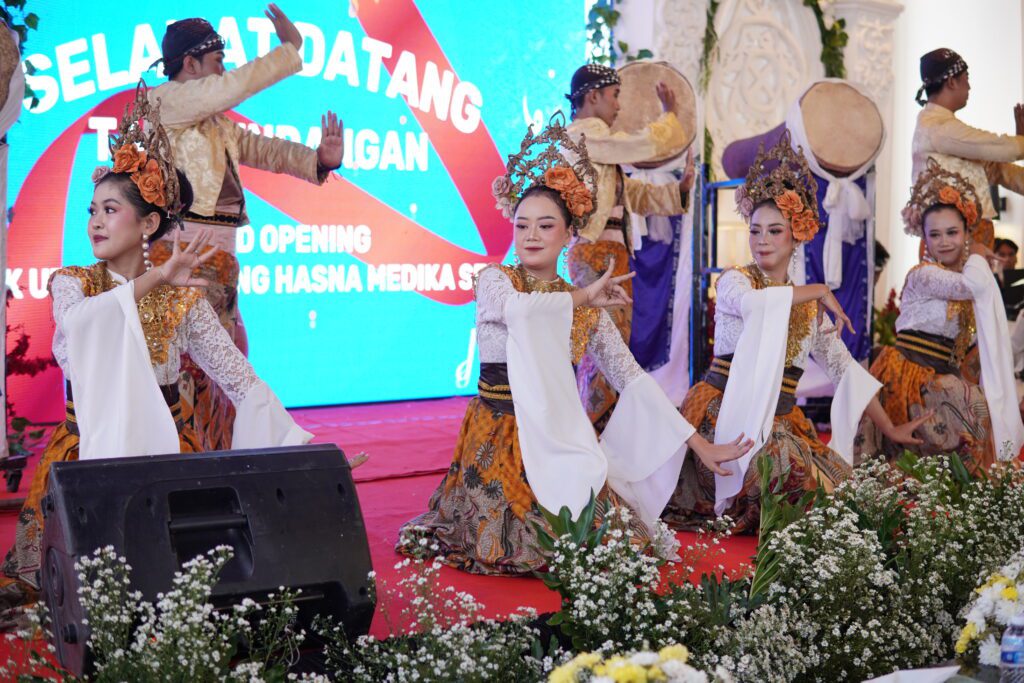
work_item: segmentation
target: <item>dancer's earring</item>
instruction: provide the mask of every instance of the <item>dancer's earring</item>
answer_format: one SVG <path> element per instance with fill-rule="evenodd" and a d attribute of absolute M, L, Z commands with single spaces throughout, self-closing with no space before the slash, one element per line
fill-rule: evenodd
<path fill-rule="evenodd" d="M 150 243 L 147 236 L 143 234 L 142 241 L 142 253 L 144 261 L 145 269 L 147 271 L 151 270 L 154 265 L 150 259 Z"/>
<path fill-rule="evenodd" d="M 965 265 L 970 253 L 971 241 L 970 235 L 968 235 L 965 240 L 963 249 L 961 257 L 961 266 Z"/>

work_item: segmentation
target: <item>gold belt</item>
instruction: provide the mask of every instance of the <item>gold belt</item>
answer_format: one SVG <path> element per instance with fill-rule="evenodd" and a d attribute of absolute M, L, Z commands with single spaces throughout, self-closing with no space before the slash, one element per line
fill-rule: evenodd
<path fill-rule="evenodd" d="M 487 383 L 482 380 L 478 380 L 478 394 L 483 397 L 494 400 L 512 401 L 512 397 L 510 385 L 492 385 Z"/>
<path fill-rule="evenodd" d="M 729 377 L 731 362 L 716 357 L 712 359 L 711 370 L 727 378 Z M 784 375 L 782 381 L 781 392 L 795 396 L 796 389 L 798 384 L 798 380 Z"/>
<path fill-rule="evenodd" d="M 914 335 L 900 332 L 897 335 L 895 346 L 899 347 L 948 362 L 952 362 L 953 358 L 953 348 L 940 343 L 931 341 Z"/>

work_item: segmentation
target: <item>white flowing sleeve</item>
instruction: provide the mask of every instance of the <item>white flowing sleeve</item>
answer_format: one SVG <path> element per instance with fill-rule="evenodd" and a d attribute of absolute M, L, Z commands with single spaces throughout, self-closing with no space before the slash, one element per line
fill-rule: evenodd
<path fill-rule="evenodd" d="M 527 480 L 540 506 L 556 515 L 564 505 L 576 519 L 593 495 L 597 496 L 605 484 L 608 464 L 577 392 L 575 377 L 570 360 L 570 339 L 573 309 L 571 295 L 567 293 L 515 293 L 506 299 L 504 316 L 508 330 L 507 363 L 524 469 Z"/>
<path fill-rule="evenodd" d="M 93 459 L 179 453 L 180 444 L 175 424 L 156 380 L 134 298 L 134 283 L 130 282 L 98 295 L 85 298 L 78 283 L 70 276 L 56 276 L 51 287 L 55 322 L 66 349 L 68 379 L 71 384 L 80 435 L 79 459 Z"/>
<path fill-rule="evenodd" d="M 208 301 L 203 297 L 198 300 L 189 312 L 187 320 L 187 351 L 191 357 L 225 392 L 236 407 L 232 444 L 233 449 L 258 448 L 307 444 L 314 436 L 298 426 L 269 387 L 257 377 L 251 365 L 229 337 Z"/>
<path fill-rule="evenodd" d="M 754 441 L 753 447 L 742 458 L 721 464 L 732 476 L 716 476 L 716 514 L 722 514 L 734 496 L 739 493 L 750 462 L 764 446 L 771 431 L 784 369 L 789 317 L 792 304 L 793 287 L 770 287 L 734 295 L 727 285 L 724 305 L 737 306 L 744 325 L 736 346 L 720 408 L 715 434 L 715 444 L 728 443 L 742 434 Z M 732 282 L 747 279 L 741 273 L 737 273 Z M 719 282 L 727 279 L 725 274 Z"/>
<path fill-rule="evenodd" d="M 608 464 L 607 484 L 637 511 L 643 521 L 652 528 L 659 518 L 677 485 L 686 452 L 686 442 L 695 431 L 652 378 L 639 366 L 608 314 L 601 310 L 598 327 L 591 336 L 588 349 L 600 369 L 620 394 L 613 413 L 600 438 L 600 444 Z"/>
<path fill-rule="evenodd" d="M 970 288 L 976 322 L 981 370 L 981 382 L 992 421 L 994 446 L 999 460 L 1015 459 L 1024 443 L 1024 424 L 1019 411 L 1013 369 L 1013 356 L 1002 298 L 986 260 L 973 254 L 965 264 L 963 275 L 966 285 Z"/>
<path fill-rule="evenodd" d="M 854 359 L 836 331 L 833 322 L 826 317 L 814 331 L 811 342 L 811 354 L 825 370 L 836 389 L 832 403 L 830 415 L 832 431 L 829 447 L 851 465 L 854 461 L 854 441 L 861 418 L 868 405 L 883 385 Z"/>

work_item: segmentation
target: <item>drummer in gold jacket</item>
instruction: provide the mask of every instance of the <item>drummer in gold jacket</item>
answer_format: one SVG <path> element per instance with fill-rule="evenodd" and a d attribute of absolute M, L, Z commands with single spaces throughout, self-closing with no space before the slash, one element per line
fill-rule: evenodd
<path fill-rule="evenodd" d="M 186 174 L 195 195 L 190 209 L 184 216 L 184 230 L 167 236 L 167 240 L 149 246 L 152 262 L 159 264 L 171 255 L 170 239 L 189 241 L 200 229 L 210 229 L 219 253 L 205 264 L 202 276 L 211 282 L 206 294 L 228 333 L 244 353 L 248 345 L 237 303 L 239 267 L 235 254 L 236 228 L 248 223 L 238 165 L 290 175 L 319 185 L 341 164 L 343 153 L 342 124 L 330 110 L 322 117 L 321 143 L 316 150 L 299 143 L 262 135 L 232 121 L 226 113 L 253 95 L 301 70 L 301 36 L 297 28 L 277 6 L 271 3 L 265 12 L 282 44 L 266 54 L 228 72 L 223 65 L 225 42 L 208 21 L 197 17 L 170 23 L 162 42 L 163 67 L 169 81 L 148 92 L 151 102 L 160 103 L 160 118 L 173 148 L 176 165 Z M 186 359 L 179 388 L 184 402 L 191 404 L 197 433 L 205 450 L 229 449 L 233 410 L 225 395 Z"/>
<path fill-rule="evenodd" d="M 627 214 L 673 216 L 685 213 L 694 179 L 693 165 L 687 164 L 685 175 L 679 183 L 656 185 L 625 177 L 621 165 L 640 163 L 681 151 L 686 143 L 684 129 L 674 113 L 675 95 L 663 84 L 656 85 L 656 92 L 665 113 L 641 131 L 630 134 L 610 130 L 620 110 L 619 95 L 621 81 L 616 70 L 602 65 L 588 64 L 575 71 L 567 97 L 572 107 L 573 121 L 568 128 L 570 135 L 584 137 L 588 155 L 597 172 L 594 213 L 567 253 L 567 268 L 573 283 L 580 287 L 593 283 L 614 261 L 615 276 L 628 273 L 633 242 Z M 590 357 L 585 355 L 577 369 L 578 388 L 589 416 L 598 429 L 602 429 L 615 405 L 617 394 L 603 377 Z M 608 309 L 625 342 L 629 342 L 632 320 L 632 305 Z M 629 281 L 622 283 L 632 295 Z"/>

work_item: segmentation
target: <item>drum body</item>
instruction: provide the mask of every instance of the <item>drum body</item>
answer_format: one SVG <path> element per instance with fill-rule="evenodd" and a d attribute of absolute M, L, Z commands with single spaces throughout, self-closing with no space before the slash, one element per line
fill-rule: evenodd
<path fill-rule="evenodd" d="M 837 177 L 851 174 L 876 159 L 884 139 L 884 126 L 879 110 L 873 101 L 851 85 L 832 78 L 812 84 L 800 98 L 800 106 L 810 149 L 803 152 L 812 154 L 823 169 Z M 730 143 L 723 152 L 722 167 L 730 178 L 744 178 L 762 142 L 766 150 L 776 144 L 786 128 L 786 122 L 781 123 L 770 131 Z"/>
<path fill-rule="evenodd" d="M 665 83 L 675 95 L 675 106 L 673 111 L 683 127 L 685 144 L 658 158 L 635 164 L 639 168 L 655 168 L 663 165 L 682 155 L 696 137 L 696 94 L 689 82 L 680 72 L 666 62 L 636 61 L 621 67 L 618 71 L 622 82 L 619 97 L 620 111 L 612 127 L 613 132 L 635 133 L 639 131 L 663 115 L 662 105 L 656 93 L 657 83 Z"/>

